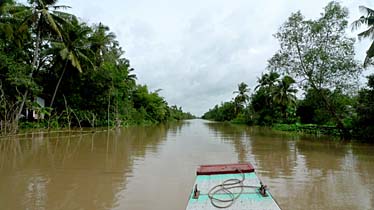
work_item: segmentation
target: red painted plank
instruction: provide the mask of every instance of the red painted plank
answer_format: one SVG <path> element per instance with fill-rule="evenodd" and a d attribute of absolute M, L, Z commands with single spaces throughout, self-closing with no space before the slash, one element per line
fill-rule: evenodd
<path fill-rule="evenodd" d="M 244 163 L 242 164 L 227 164 L 207 165 L 201 165 L 197 170 L 197 175 L 203 175 L 222 174 L 229 174 L 242 173 L 240 172 L 247 173 L 254 172 L 254 167 L 249 163 Z"/>

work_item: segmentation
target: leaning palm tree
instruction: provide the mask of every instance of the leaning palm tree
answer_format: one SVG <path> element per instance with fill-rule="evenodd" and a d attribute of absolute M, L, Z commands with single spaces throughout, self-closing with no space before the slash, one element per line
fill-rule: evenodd
<path fill-rule="evenodd" d="M 89 57 L 93 57 L 93 53 L 88 47 L 88 39 L 91 32 L 91 28 L 90 28 L 84 24 L 79 24 L 77 20 L 73 20 L 73 27 L 67 27 L 67 32 L 66 30 L 64 38 L 67 42 L 61 42 L 53 43 L 53 47 L 54 51 L 58 51 L 62 59 L 65 60 L 65 64 L 63 70 L 57 83 L 50 103 L 50 107 L 52 107 L 59 87 L 66 70 L 69 62 L 72 66 L 80 72 L 83 72 L 81 62 L 85 62 L 86 63 L 93 68 L 95 68 L 93 63 Z"/>
<path fill-rule="evenodd" d="M 360 40 L 367 38 L 371 38 L 369 39 L 374 40 L 374 10 L 371 9 L 364 6 L 360 6 L 359 8 L 362 13 L 364 13 L 364 15 L 362 16 L 357 20 L 352 23 L 352 30 L 358 30 L 362 25 L 366 25 L 367 27 L 364 31 L 358 34 L 359 41 Z M 364 62 L 364 67 L 367 67 L 371 62 L 371 58 L 374 57 L 374 41 L 373 41 L 370 46 L 366 53 L 366 56 Z"/>

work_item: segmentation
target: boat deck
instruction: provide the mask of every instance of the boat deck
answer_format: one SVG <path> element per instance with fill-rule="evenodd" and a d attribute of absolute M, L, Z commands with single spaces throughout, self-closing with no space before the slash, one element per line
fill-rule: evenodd
<path fill-rule="evenodd" d="M 224 191 L 217 192 L 213 197 L 220 199 L 224 199 L 226 200 L 232 198 L 232 195 L 239 196 L 227 209 L 238 210 L 280 210 L 280 208 L 270 193 L 266 190 L 266 196 L 261 195 L 259 191 L 261 184 L 259 179 L 254 171 L 248 173 L 220 174 L 215 173 L 208 175 L 197 175 L 194 187 L 189 198 L 188 204 L 186 210 L 217 210 L 218 208 L 213 205 L 210 198 L 209 199 L 208 193 L 212 188 L 222 183 L 227 180 L 231 179 L 235 179 L 242 180 L 243 176 L 245 177 L 243 182 L 244 188 L 237 187 L 229 190 L 234 194 L 230 194 Z M 222 206 L 226 206 L 228 203 L 215 201 L 215 204 Z M 194 196 L 195 192 L 195 187 L 196 185 L 199 192 L 199 194 L 197 198 Z"/>

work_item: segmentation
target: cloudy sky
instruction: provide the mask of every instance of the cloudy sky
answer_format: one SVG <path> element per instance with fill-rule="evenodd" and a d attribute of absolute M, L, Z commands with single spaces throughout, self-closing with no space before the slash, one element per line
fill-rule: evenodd
<path fill-rule="evenodd" d="M 329 1 L 323 0 L 263 0 L 259 1 L 243 0 L 92 0 L 88 1 L 66 0 L 60 0 L 60 4 L 68 5 L 73 8 L 68 11 L 91 23 L 101 22 L 110 27 L 116 34 L 121 45 L 126 52 L 125 56 L 129 59 L 141 84 L 147 84 L 150 90 L 163 89 L 160 93 L 171 105 L 175 104 L 190 112 L 199 116 L 215 105 L 223 101 L 227 101 L 234 97 L 233 92 L 237 87 L 237 83 L 244 82 L 253 88 L 256 84 L 257 77 L 264 71 L 267 61 L 278 48 L 278 43 L 272 36 L 291 13 L 299 10 L 308 18 L 317 18 Z M 350 21 L 360 16 L 358 5 L 364 5 L 374 9 L 374 1 L 366 0 L 344 0 L 340 2 L 350 10 Z M 356 44 L 357 59 L 362 60 L 369 42 L 365 41 Z M 355 37 L 355 32 L 350 34 Z"/>

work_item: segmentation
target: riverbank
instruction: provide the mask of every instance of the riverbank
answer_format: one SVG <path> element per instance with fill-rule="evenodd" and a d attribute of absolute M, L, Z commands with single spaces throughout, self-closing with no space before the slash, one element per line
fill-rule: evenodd
<path fill-rule="evenodd" d="M 115 121 L 103 122 L 99 124 L 90 124 L 84 121 L 79 121 L 75 119 L 66 124 L 66 122 L 60 123 L 56 120 L 49 120 L 27 121 L 20 121 L 17 131 L 13 132 L 0 132 L 0 138 L 3 138 L 20 135 L 24 135 L 28 133 L 45 133 L 68 132 L 90 132 L 89 130 L 95 129 L 110 130 L 117 128 L 124 128 L 138 126 L 148 127 L 149 126 L 155 126 L 161 123 L 176 123 L 180 122 L 184 120 L 194 119 L 196 118 L 188 113 L 181 112 L 176 115 L 171 116 L 166 120 L 161 122 L 152 120 L 144 120 L 146 119 L 136 121 L 132 120 L 124 121 Z"/>
<path fill-rule="evenodd" d="M 304 124 L 297 123 L 293 124 L 274 124 L 272 127 L 273 130 L 283 131 L 292 132 L 300 132 L 309 134 L 320 135 L 328 135 L 336 137 L 341 135 L 341 133 L 339 129 L 335 126 L 322 125 L 312 124 Z"/>
<path fill-rule="evenodd" d="M 291 134 L 305 134 L 312 135 L 317 137 L 322 136 L 328 136 L 334 139 L 343 139 L 341 130 L 336 127 L 337 126 L 329 125 L 307 124 L 296 123 L 292 124 L 287 124 L 277 123 L 269 126 L 257 125 L 252 123 L 248 123 L 245 119 L 240 119 L 236 118 L 230 121 L 226 121 L 222 122 L 235 125 L 242 125 L 253 126 L 266 127 L 270 128 L 275 131 L 279 131 L 288 132 Z M 374 141 L 369 138 L 365 138 L 358 134 L 356 130 L 352 129 L 350 131 L 352 135 L 348 140 L 371 143 Z"/>

